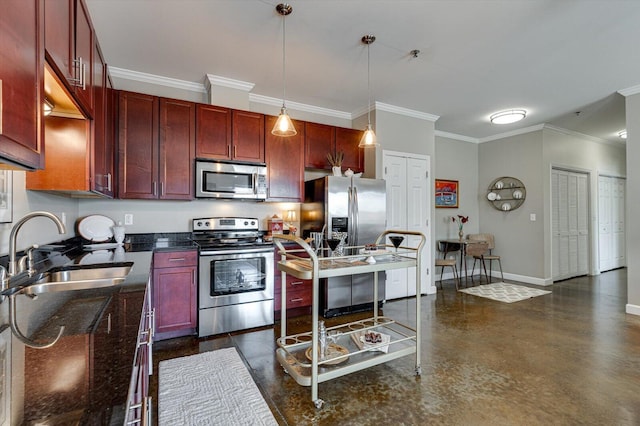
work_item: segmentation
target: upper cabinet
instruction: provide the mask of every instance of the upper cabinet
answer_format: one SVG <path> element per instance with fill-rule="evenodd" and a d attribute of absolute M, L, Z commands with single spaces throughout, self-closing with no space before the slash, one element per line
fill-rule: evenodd
<path fill-rule="evenodd" d="M 44 148 L 41 123 L 42 113 L 41 101 L 43 97 L 44 35 L 42 31 L 44 19 L 43 0 L 3 0 L 0 15 L 0 85 L 0 168 L 8 166 L 29 169 L 38 169 L 44 167 Z"/>
<path fill-rule="evenodd" d="M 202 104 L 197 104 L 196 123 L 196 156 L 203 159 L 228 160 L 265 163 L 264 147 L 264 115 L 257 113 L 226 108 L 217 106 Z"/>
<path fill-rule="evenodd" d="M 330 170 L 331 167 L 327 159 L 327 154 L 335 155 L 338 151 L 344 154 L 342 166 L 343 171 L 349 168 L 356 172 L 361 172 L 364 168 L 364 163 L 363 150 L 357 147 L 363 132 L 358 130 L 331 126 L 327 125 L 307 122 L 305 126 L 305 168 L 322 169 Z"/>
<path fill-rule="evenodd" d="M 119 198 L 137 199 L 157 199 L 188 200 L 193 198 L 193 181 L 194 177 L 193 166 L 195 155 L 195 104 L 190 102 L 162 98 L 131 92 L 119 92 L 119 108 L 118 167 L 119 183 L 118 194 Z"/>
<path fill-rule="evenodd" d="M 88 117 L 93 117 L 94 99 L 93 82 L 94 42 L 94 36 L 90 18 L 84 0 L 46 0 L 45 5 L 45 46 L 47 59 L 54 71 L 73 94 L 83 110 Z"/>
<path fill-rule="evenodd" d="M 267 167 L 268 191 L 267 201 L 303 202 L 304 164 L 304 151 L 305 127 L 303 122 L 292 121 L 299 134 L 291 137 L 281 137 L 272 135 L 270 131 L 275 124 L 277 117 L 267 116 L 265 120 L 265 154 Z"/>

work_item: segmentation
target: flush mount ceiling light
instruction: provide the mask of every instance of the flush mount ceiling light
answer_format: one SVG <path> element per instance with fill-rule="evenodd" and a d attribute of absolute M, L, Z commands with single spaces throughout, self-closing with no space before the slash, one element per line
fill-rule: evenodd
<path fill-rule="evenodd" d="M 495 113 L 490 116 L 491 123 L 496 124 L 508 124 L 516 122 L 521 120 L 525 118 L 527 111 L 520 109 L 512 109 Z"/>
<path fill-rule="evenodd" d="M 288 4 L 278 4 L 276 7 L 276 11 L 282 16 L 283 26 L 282 24 L 283 32 L 283 54 L 282 58 L 283 78 L 283 102 L 279 116 L 271 132 L 273 135 L 277 136 L 286 137 L 295 136 L 297 132 L 287 112 L 285 104 L 285 89 L 286 85 L 285 72 L 285 17 L 292 13 L 292 7 Z"/>
<path fill-rule="evenodd" d="M 376 136 L 372 128 L 370 119 L 371 105 L 370 75 L 370 45 L 376 40 L 375 36 L 371 35 L 366 35 L 361 38 L 361 42 L 367 45 L 367 80 L 368 102 L 368 123 L 364 133 L 360 141 L 359 146 L 360 148 L 373 147 L 378 146 Z"/>
<path fill-rule="evenodd" d="M 45 116 L 47 116 L 51 114 L 55 106 L 53 102 L 46 98 L 44 100 L 43 107 L 43 111 Z"/>
<path fill-rule="evenodd" d="M 619 132 L 618 131 L 618 136 L 623 139 L 627 139 L 627 133 L 626 129 L 624 130 L 623 130 Z"/>

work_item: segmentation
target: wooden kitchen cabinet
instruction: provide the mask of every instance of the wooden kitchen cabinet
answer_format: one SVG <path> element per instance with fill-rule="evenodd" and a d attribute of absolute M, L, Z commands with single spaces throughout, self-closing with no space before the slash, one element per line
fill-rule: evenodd
<path fill-rule="evenodd" d="M 43 115 L 41 103 L 44 96 L 43 76 L 44 68 L 44 8 L 42 0 L 3 0 L 0 15 L 0 76 L 0 168 L 11 167 L 26 169 L 40 169 L 44 167 L 44 146 L 41 120 Z"/>
<path fill-rule="evenodd" d="M 332 156 L 335 152 L 335 127 L 317 123 L 305 122 L 305 168 L 322 169 L 330 170 L 331 167 L 327 160 L 327 154 L 331 152 Z"/>
<path fill-rule="evenodd" d="M 159 340 L 176 337 L 195 334 L 197 330 L 197 251 L 158 252 L 154 254 L 153 281 L 152 285 L 153 293 L 153 306 L 155 310 L 155 340 Z"/>
<path fill-rule="evenodd" d="M 193 165 L 195 154 L 195 104 L 190 102 L 156 97 L 132 92 L 119 92 L 119 127 L 118 150 L 119 178 L 118 197 L 126 199 L 160 199 L 189 200 L 193 198 Z"/>
<path fill-rule="evenodd" d="M 94 100 L 93 79 L 94 43 L 94 33 L 89 13 L 84 0 L 46 0 L 44 4 L 45 32 L 45 43 L 46 57 L 49 64 L 78 102 L 88 117 L 93 117 Z"/>
<path fill-rule="evenodd" d="M 294 137 L 280 137 L 272 135 L 270 130 L 275 124 L 277 117 L 273 116 L 265 116 L 265 156 L 267 167 L 268 192 L 267 201 L 278 201 L 303 202 L 304 193 L 304 142 L 305 128 L 303 122 L 293 121 L 295 127 L 298 132 Z"/>
<path fill-rule="evenodd" d="M 341 167 L 343 172 L 350 168 L 354 173 L 363 172 L 364 170 L 364 149 L 358 147 L 364 131 L 349 128 L 335 127 L 335 152 L 344 152 L 344 159 Z"/>
<path fill-rule="evenodd" d="M 312 281 L 295 278 L 291 274 L 286 274 L 286 298 L 287 316 L 290 317 L 310 314 L 312 305 Z M 281 272 L 276 269 L 274 276 L 274 309 L 276 318 L 279 314 L 282 307 L 282 291 Z M 285 248 L 290 249 L 298 248 L 297 244 L 285 244 Z M 277 262 L 280 256 L 275 248 L 275 258 Z"/>
<path fill-rule="evenodd" d="M 350 168 L 356 173 L 364 170 L 364 157 L 363 150 L 357 147 L 363 132 L 359 130 L 306 122 L 305 125 L 305 168 L 330 170 L 331 166 L 327 159 L 327 153 L 334 155 L 341 151 L 344 155 L 342 166 L 343 171 Z"/>
<path fill-rule="evenodd" d="M 211 105 L 201 104 L 196 104 L 196 157 L 206 159 L 231 160 L 232 132 L 232 110 L 228 108 Z"/>
<path fill-rule="evenodd" d="M 232 151 L 232 160 L 264 163 L 265 159 L 264 150 L 264 115 L 257 113 L 237 110 L 233 110 L 232 115 L 232 140 L 233 144 Z"/>
<path fill-rule="evenodd" d="M 196 104 L 196 157 L 203 159 L 239 161 L 264 163 L 265 159 L 264 115 L 257 113 L 226 108 L 217 106 L 202 104 Z"/>

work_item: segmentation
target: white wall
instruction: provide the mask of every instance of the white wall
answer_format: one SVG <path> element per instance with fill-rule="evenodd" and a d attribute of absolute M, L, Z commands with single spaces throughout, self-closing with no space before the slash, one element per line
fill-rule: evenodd
<path fill-rule="evenodd" d="M 458 238 L 458 225 L 452 222 L 451 217 L 459 215 L 468 216 L 470 220 L 464 226 L 464 234 L 479 233 L 480 219 L 478 205 L 479 201 L 478 192 L 478 144 L 443 137 L 435 136 L 435 157 L 433 175 L 434 180 L 438 179 L 457 180 L 459 184 L 459 208 L 439 208 L 435 209 L 433 232 L 435 240 L 450 239 Z"/>
<path fill-rule="evenodd" d="M 640 157 L 640 94 L 635 94 L 626 97 L 626 117 L 627 141 L 626 146 L 627 182 L 626 195 L 627 193 L 626 224 L 627 257 L 628 261 L 627 284 L 628 297 L 626 311 L 640 316 L 640 264 L 634 261 L 640 258 L 640 221 L 632 220 L 640 216 L 640 170 L 637 166 L 637 161 Z"/>

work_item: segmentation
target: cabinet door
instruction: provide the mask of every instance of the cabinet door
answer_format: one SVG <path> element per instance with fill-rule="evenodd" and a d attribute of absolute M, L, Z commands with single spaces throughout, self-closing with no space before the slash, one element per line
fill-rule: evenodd
<path fill-rule="evenodd" d="M 336 144 L 335 152 L 344 152 L 344 159 L 342 165 L 342 170 L 344 171 L 350 168 L 353 172 L 362 172 L 364 169 L 364 150 L 358 147 L 361 138 L 363 134 L 361 130 L 336 127 L 335 130 L 335 138 Z"/>
<path fill-rule="evenodd" d="M 232 111 L 228 108 L 202 104 L 196 104 L 196 158 L 229 160 L 231 159 L 232 117 Z"/>
<path fill-rule="evenodd" d="M 3 0 L 0 15 L 0 85 L 0 162 L 5 162 L 30 169 L 44 168 L 44 147 L 41 122 L 42 116 L 41 102 L 44 96 L 43 80 L 44 54 L 44 31 L 41 31 L 44 20 L 42 0 Z"/>
<path fill-rule="evenodd" d="M 73 67 L 74 43 L 74 0 L 47 0 L 44 5 L 45 9 L 45 47 L 48 61 L 58 75 L 68 81 L 72 79 L 74 74 Z"/>
<path fill-rule="evenodd" d="M 143 199 L 157 199 L 158 153 L 158 98 L 153 96 L 130 92 L 120 92 L 119 99 L 118 173 L 119 177 L 118 193 L 120 198 Z"/>
<path fill-rule="evenodd" d="M 304 122 L 294 121 L 294 125 L 298 132 L 296 136 L 290 137 L 280 137 L 272 135 L 270 130 L 275 124 L 277 117 L 267 116 L 265 120 L 265 153 L 267 168 L 268 190 L 268 201 L 282 201 L 303 202 L 304 168 Z"/>
<path fill-rule="evenodd" d="M 264 114 L 234 110 L 232 118 L 232 127 L 233 131 L 232 136 L 233 143 L 232 156 L 235 160 L 264 163 Z"/>
<path fill-rule="evenodd" d="M 305 125 L 305 167 L 309 168 L 330 170 L 331 168 L 327 160 L 327 154 L 331 152 L 332 156 L 335 152 L 335 127 L 326 125 L 306 122 Z"/>
<path fill-rule="evenodd" d="M 93 62 L 93 31 L 88 11 L 83 0 L 76 0 L 75 19 L 75 57 L 82 60 L 82 68 L 79 69 L 77 74 L 81 79 L 81 84 L 76 86 L 76 93 L 77 97 L 90 117 L 93 117 L 94 100 L 93 97 L 93 74 L 92 70 Z"/>
<path fill-rule="evenodd" d="M 112 196 L 111 189 L 111 176 L 112 170 L 108 169 L 114 162 L 108 158 L 113 156 L 113 146 L 107 140 L 107 99 L 106 76 L 106 66 L 103 60 L 97 41 L 94 45 L 94 63 L 93 67 L 94 75 L 93 79 L 95 86 L 95 98 L 92 143 L 92 151 L 91 188 L 92 190 L 103 194 Z"/>
<path fill-rule="evenodd" d="M 190 102 L 161 98 L 160 102 L 159 165 L 160 176 L 159 199 L 193 199 L 194 186 L 193 182 L 194 176 L 193 166 L 195 154 L 195 104 Z"/>
<path fill-rule="evenodd" d="M 171 337 L 193 334 L 196 330 L 197 320 L 197 301 L 196 267 L 191 267 L 164 268 L 154 269 L 153 285 L 155 316 L 155 336 L 156 340 L 163 338 L 163 334 L 173 332 L 180 332 L 179 334 L 173 333 Z"/>

